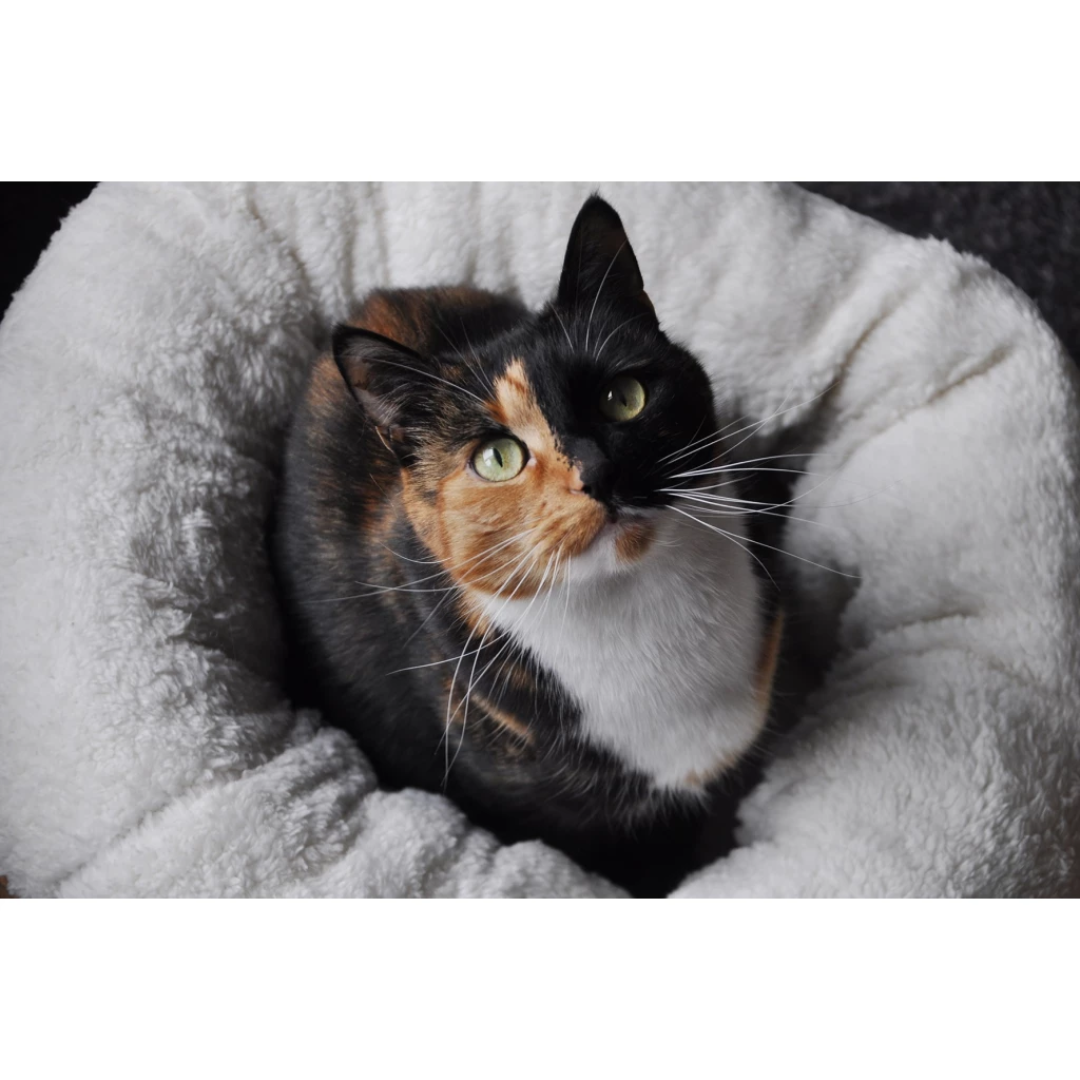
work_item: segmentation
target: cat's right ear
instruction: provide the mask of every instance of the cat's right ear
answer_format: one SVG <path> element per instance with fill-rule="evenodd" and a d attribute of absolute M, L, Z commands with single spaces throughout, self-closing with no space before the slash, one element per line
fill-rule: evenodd
<path fill-rule="evenodd" d="M 347 325 L 337 325 L 332 336 L 332 347 L 334 359 L 351 393 L 372 420 L 384 442 L 396 453 L 407 441 L 409 422 L 413 419 L 418 396 L 415 391 L 415 384 L 425 376 L 427 365 L 423 358 L 405 346 L 373 332 Z"/>
<path fill-rule="evenodd" d="M 614 208 L 595 193 L 587 199 L 578 214 L 573 226 L 566 251 L 555 302 L 565 309 L 589 310 L 594 307 L 601 294 L 609 301 L 623 305 L 655 321 L 655 311 L 645 289 L 638 263 L 620 218 Z"/>

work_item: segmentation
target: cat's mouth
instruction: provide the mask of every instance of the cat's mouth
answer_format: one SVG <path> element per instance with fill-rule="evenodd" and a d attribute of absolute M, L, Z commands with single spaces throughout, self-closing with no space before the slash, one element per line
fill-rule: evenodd
<path fill-rule="evenodd" d="M 649 550 L 655 537 L 655 513 L 638 510 L 619 510 L 609 509 L 606 520 L 600 525 L 592 539 L 579 554 L 584 554 L 608 549 L 612 551 L 617 562 L 624 565 L 636 562 Z"/>

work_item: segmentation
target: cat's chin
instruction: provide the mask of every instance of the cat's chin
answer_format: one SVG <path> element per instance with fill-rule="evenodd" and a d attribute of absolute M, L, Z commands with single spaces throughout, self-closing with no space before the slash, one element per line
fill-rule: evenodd
<path fill-rule="evenodd" d="M 634 511 L 604 523 L 584 550 L 568 562 L 564 580 L 576 583 L 629 573 L 637 569 L 655 545 L 660 515 L 655 511 Z"/>

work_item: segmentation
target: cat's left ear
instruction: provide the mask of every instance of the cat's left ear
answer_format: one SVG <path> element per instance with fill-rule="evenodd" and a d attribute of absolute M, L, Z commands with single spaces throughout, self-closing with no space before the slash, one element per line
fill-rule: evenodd
<path fill-rule="evenodd" d="M 646 292 L 638 264 L 619 215 L 608 203 L 597 195 L 593 195 L 584 204 L 578 214 L 571 232 L 560 279 L 556 301 L 560 307 L 592 309 L 598 298 L 640 310 L 655 320 L 655 310 Z"/>
<path fill-rule="evenodd" d="M 401 457 L 409 445 L 410 426 L 423 414 L 425 381 L 430 375 L 428 363 L 412 350 L 377 333 L 347 325 L 338 325 L 332 335 L 333 356 L 349 390 L 371 419 L 384 443 Z"/>

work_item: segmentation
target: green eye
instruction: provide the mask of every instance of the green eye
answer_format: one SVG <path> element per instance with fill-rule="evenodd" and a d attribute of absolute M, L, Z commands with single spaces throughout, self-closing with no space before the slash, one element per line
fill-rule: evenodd
<path fill-rule="evenodd" d="M 626 421 L 632 419 L 641 413 L 646 403 L 645 387 L 636 379 L 629 376 L 620 376 L 611 381 L 602 392 L 599 405 L 601 413 L 608 419 L 614 421 Z"/>
<path fill-rule="evenodd" d="M 522 471 L 526 459 L 524 449 L 520 443 L 510 437 L 500 437 L 483 444 L 475 453 L 472 459 L 473 467 L 479 476 L 488 481 L 500 482 L 512 479 Z"/>

